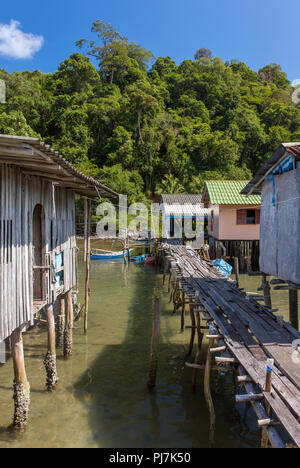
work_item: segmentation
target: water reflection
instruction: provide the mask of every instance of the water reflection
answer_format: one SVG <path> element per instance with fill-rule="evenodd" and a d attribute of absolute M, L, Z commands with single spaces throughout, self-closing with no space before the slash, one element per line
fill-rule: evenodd
<path fill-rule="evenodd" d="M 55 393 L 49 394 L 44 390 L 45 376 L 42 362 L 46 349 L 46 335 L 44 330 L 36 329 L 25 336 L 25 346 L 27 370 L 32 390 L 32 398 L 29 428 L 24 433 L 18 434 L 7 430 L 13 413 L 13 405 L 11 388 L 13 377 L 11 361 L 0 369 L 0 447 L 204 447 L 208 447 L 208 415 L 204 398 L 201 374 L 196 394 L 191 389 L 192 370 L 184 368 L 185 347 L 189 340 L 189 332 L 180 335 L 180 316 L 172 316 L 166 289 L 163 294 L 163 311 L 159 357 L 158 385 L 155 393 L 149 394 L 146 387 L 152 320 L 152 300 L 154 291 L 162 291 L 162 277 L 156 272 L 155 268 L 132 264 L 125 266 L 121 262 L 105 263 L 91 263 L 91 293 L 88 336 L 83 335 L 83 322 L 76 323 L 74 338 L 74 357 L 67 361 L 60 357 L 58 361 L 59 385 Z M 217 447 L 258 447 L 260 436 L 253 411 L 244 405 L 236 407 L 234 397 L 236 390 L 231 375 L 220 376 L 214 373 L 212 381 L 217 420 L 216 443 Z M 273 296 L 273 306 L 281 306 L 281 314 L 287 316 L 287 293 L 276 291 Z M 254 293 L 259 285 L 260 278 L 242 278 L 242 287 Z M 85 266 L 79 261 L 79 284 L 83 290 Z M 202 353 L 204 360 L 206 342 Z M 78 298 L 83 302 L 83 294 Z"/>

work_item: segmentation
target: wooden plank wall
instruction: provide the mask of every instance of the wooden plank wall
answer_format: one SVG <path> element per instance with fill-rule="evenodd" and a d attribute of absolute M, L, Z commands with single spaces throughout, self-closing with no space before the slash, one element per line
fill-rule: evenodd
<path fill-rule="evenodd" d="M 22 174 L 20 167 L 6 164 L 0 164 L 0 179 L 1 183 L 0 192 L 0 342 L 11 335 L 12 331 L 18 327 L 33 321 L 33 244 L 32 219 L 35 206 L 41 203 L 45 212 L 45 250 L 50 262 L 54 263 L 56 253 L 64 252 L 64 283 L 61 289 L 57 291 L 48 274 L 48 282 L 50 289 L 47 300 L 49 304 L 54 302 L 58 294 L 64 293 L 76 286 L 76 261 L 75 200 L 73 191 L 62 187 L 56 186 L 40 177 Z"/>

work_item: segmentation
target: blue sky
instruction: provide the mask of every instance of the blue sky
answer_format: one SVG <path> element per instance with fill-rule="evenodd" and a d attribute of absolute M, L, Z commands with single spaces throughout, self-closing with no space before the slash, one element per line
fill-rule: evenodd
<path fill-rule="evenodd" d="M 76 51 L 75 43 L 77 39 L 94 37 L 90 32 L 92 22 L 97 19 L 101 19 L 112 24 L 124 35 L 152 51 L 156 57 L 170 55 L 178 64 L 185 59 L 191 59 L 198 48 L 207 47 L 213 51 L 214 55 L 226 60 L 235 58 L 245 62 L 255 70 L 267 64 L 274 62 L 279 63 L 287 74 L 290 80 L 300 79 L 299 42 L 297 38 L 299 29 L 300 5 L 299 0 L 104 0 L 12 0 L 8 2 L 2 2 L 0 20 L 0 68 L 5 68 L 10 72 L 15 71 L 40 69 L 45 72 L 52 72 L 56 70 L 60 62 Z M 20 25 L 10 22 L 16 20 Z"/>

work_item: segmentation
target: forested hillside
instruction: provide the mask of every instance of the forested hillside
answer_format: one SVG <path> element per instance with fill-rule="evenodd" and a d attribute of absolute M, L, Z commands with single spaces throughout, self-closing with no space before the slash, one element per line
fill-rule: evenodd
<path fill-rule="evenodd" d="M 82 171 L 104 181 L 117 191 L 128 194 L 131 201 L 166 192 L 173 193 L 187 192 L 198 193 L 203 189 L 203 179 L 244 179 L 250 176 L 282 141 L 300 141 L 300 110 L 291 99 L 293 88 L 278 64 L 270 64 L 256 73 L 245 64 L 235 60 L 225 63 L 205 49 L 198 50 L 194 60 L 186 60 L 178 65 L 169 57 L 155 59 L 151 53 L 121 35 L 111 26 L 97 20 L 93 26 L 95 41 L 78 40 L 78 52 L 65 60 L 54 74 L 45 74 L 40 71 L 8 73 L 0 69 L 0 78 L 5 80 L 7 88 L 7 104 L 0 104 L 0 133 L 33 136 L 38 136 L 58 150 Z"/>

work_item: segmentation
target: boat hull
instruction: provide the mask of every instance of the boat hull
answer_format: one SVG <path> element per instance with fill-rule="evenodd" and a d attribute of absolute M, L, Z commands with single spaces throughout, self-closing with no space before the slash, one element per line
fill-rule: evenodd
<path fill-rule="evenodd" d="M 123 252 L 117 252 L 115 255 L 111 254 L 99 254 L 91 253 L 91 260 L 104 260 L 119 259 L 123 258 L 124 255 Z M 125 256 L 128 257 L 128 252 L 127 253 L 126 251 Z M 130 251 L 130 255 L 131 255 L 133 251 Z"/>

